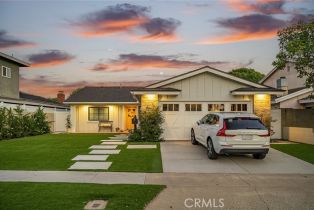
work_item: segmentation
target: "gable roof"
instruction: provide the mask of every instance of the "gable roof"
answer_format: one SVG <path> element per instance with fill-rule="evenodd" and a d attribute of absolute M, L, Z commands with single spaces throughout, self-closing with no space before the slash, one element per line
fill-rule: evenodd
<path fill-rule="evenodd" d="M 238 82 L 252 87 L 260 88 L 264 88 L 268 87 L 266 86 L 249 81 L 232 75 L 223 71 L 213 68 L 209 66 L 205 66 L 198 69 L 191 71 L 172 77 L 165 80 L 160 81 L 147 86 L 145 87 L 150 88 L 156 88 L 164 86 L 168 84 L 188 78 L 202 73 L 207 72 L 224 78 Z"/>
<path fill-rule="evenodd" d="M 259 82 L 259 83 L 263 84 L 270 76 L 278 70 L 277 68 L 274 68 L 264 76 Z"/>
<path fill-rule="evenodd" d="M 304 94 L 308 93 L 313 92 L 313 89 L 311 88 L 305 88 L 303 89 L 302 89 L 298 91 L 292 93 L 281 97 L 276 99 L 275 98 L 275 103 L 277 103 L 285 101 L 295 97 L 297 97 Z"/>
<path fill-rule="evenodd" d="M 24 92 L 20 92 L 20 99 L 24 100 L 25 101 L 37 103 L 39 103 L 52 106 L 56 106 L 61 107 L 68 108 L 68 105 L 63 104 L 61 103 L 55 102 L 46 98 L 40 96 L 29 94 Z"/>
<path fill-rule="evenodd" d="M 91 103 L 138 103 L 138 102 L 135 97 L 131 94 L 130 90 L 137 89 L 134 87 L 85 87 L 70 95 L 68 98 L 65 102 L 67 104 Z"/>
<path fill-rule="evenodd" d="M 21 60 L 9 55 L 5 54 L 1 52 L 0 53 L 0 57 L 4 59 L 14 63 L 20 66 L 21 67 L 29 67 L 30 65 L 30 64 L 26 62 Z"/>

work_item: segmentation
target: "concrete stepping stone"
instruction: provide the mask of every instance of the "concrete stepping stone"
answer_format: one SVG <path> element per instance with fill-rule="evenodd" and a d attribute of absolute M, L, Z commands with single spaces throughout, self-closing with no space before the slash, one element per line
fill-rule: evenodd
<path fill-rule="evenodd" d="M 110 156 L 108 155 L 78 155 L 71 160 L 75 161 L 104 161 Z"/>
<path fill-rule="evenodd" d="M 93 150 L 90 152 L 88 153 L 92 155 L 95 154 L 108 154 L 106 155 L 115 154 L 119 154 L 120 152 L 120 150 Z"/>
<path fill-rule="evenodd" d="M 123 145 L 127 143 L 125 142 L 116 142 L 107 141 L 100 143 L 103 145 Z"/>
<path fill-rule="evenodd" d="M 154 149 L 158 147 L 155 145 L 129 145 L 128 144 L 127 149 Z"/>
<path fill-rule="evenodd" d="M 71 170 L 96 170 L 103 169 L 103 170 L 107 169 L 111 166 L 112 162 L 76 162 L 68 169 Z"/>
<path fill-rule="evenodd" d="M 91 145 L 93 146 L 89 147 L 89 149 L 116 149 L 117 145 Z"/>
<path fill-rule="evenodd" d="M 117 140 L 119 139 L 115 140 L 109 139 L 111 140 L 100 140 L 103 142 L 109 142 L 107 141 L 112 142 L 122 142 L 125 141 L 121 139 Z"/>
<path fill-rule="evenodd" d="M 126 140 L 129 138 L 127 136 L 123 137 L 122 136 L 118 136 L 116 137 L 109 137 L 109 139 L 113 140 L 117 139 L 120 140 L 118 139 Z"/>

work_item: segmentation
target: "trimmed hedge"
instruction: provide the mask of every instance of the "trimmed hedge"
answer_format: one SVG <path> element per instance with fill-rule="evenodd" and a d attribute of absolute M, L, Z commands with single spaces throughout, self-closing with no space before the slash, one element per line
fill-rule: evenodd
<path fill-rule="evenodd" d="M 46 119 L 46 115 L 43 111 L 43 109 L 39 108 L 33 113 L 25 113 L 23 109 L 19 106 L 13 109 L 12 108 L 0 107 L 0 140 L 7 139 L 17 138 L 27 136 L 39 135 L 47 133 L 50 133 L 49 123 Z"/>

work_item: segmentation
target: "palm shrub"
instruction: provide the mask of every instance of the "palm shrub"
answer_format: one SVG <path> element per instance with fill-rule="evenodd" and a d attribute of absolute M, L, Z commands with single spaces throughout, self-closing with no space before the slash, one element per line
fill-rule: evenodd
<path fill-rule="evenodd" d="M 147 109 L 145 110 L 140 113 L 140 126 L 139 131 L 140 129 L 141 138 L 146 141 L 158 141 L 162 140 L 161 137 L 163 130 L 162 125 L 164 121 L 164 117 L 162 113 L 158 107 L 153 107 L 155 108 Z"/>
<path fill-rule="evenodd" d="M 43 109 L 39 107 L 33 115 L 34 133 L 34 135 L 38 135 L 48 133 L 50 132 L 49 122 L 46 119 L 46 115 L 43 111 Z"/>
<path fill-rule="evenodd" d="M 10 108 L 0 107 L 0 140 L 5 139 L 17 138 L 25 136 L 34 135 L 38 135 L 48 133 L 50 132 L 49 122 L 46 119 L 46 115 L 41 108 L 38 108 L 36 112 L 31 114 L 32 113 L 25 113 L 24 110 L 19 107 L 14 109 Z"/>

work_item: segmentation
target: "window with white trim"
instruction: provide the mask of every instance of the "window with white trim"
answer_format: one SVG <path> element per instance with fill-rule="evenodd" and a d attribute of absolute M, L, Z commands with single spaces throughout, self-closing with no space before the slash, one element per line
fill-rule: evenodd
<path fill-rule="evenodd" d="M 7 78 L 11 78 L 11 68 L 5 67 L 7 66 L 2 66 L 2 76 Z"/>
<path fill-rule="evenodd" d="M 202 104 L 185 104 L 185 111 L 202 111 Z"/>
<path fill-rule="evenodd" d="M 88 120 L 91 121 L 109 121 L 109 107 L 88 107 Z"/>
<path fill-rule="evenodd" d="M 231 111 L 247 111 L 248 109 L 248 105 L 246 104 L 231 104 Z"/>
<path fill-rule="evenodd" d="M 208 111 L 219 112 L 220 111 L 224 111 L 225 106 L 223 105 L 225 104 L 208 104 Z"/>
<path fill-rule="evenodd" d="M 162 107 L 162 111 L 179 111 L 179 104 L 163 104 Z"/>

